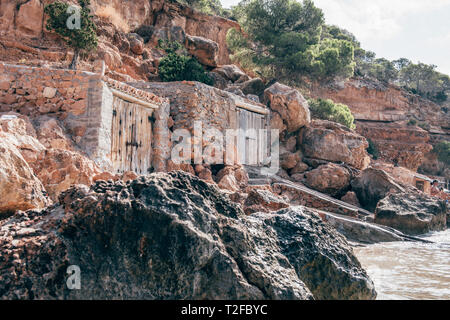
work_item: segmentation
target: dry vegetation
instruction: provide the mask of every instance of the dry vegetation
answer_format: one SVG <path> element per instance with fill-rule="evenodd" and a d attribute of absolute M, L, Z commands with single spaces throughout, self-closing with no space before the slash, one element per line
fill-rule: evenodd
<path fill-rule="evenodd" d="M 123 32 L 127 33 L 131 30 L 128 24 L 121 15 L 117 11 L 114 7 L 110 6 L 102 6 L 97 9 L 95 13 L 97 16 L 106 20 L 107 20 Z"/>

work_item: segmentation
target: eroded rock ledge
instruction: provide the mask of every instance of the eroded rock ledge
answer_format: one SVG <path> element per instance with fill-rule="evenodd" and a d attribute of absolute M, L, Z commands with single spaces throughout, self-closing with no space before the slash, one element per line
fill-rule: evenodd
<path fill-rule="evenodd" d="M 239 205 L 233 203 L 216 187 L 186 173 L 173 172 L 148 175 L 126 183 L 99 181 L 89 189 L 84 186 L 76 186 L 61 194 L 59 204 L 42 211 L 19 212 L 11 218 L 0 222 L 0 299 L 265 299 L 373 299 L 376 295 L 373 284 L 359 264 L 346 240 L 330 226 L 322 222 L 318 215 L 303 207 L 293 207 L 273 213 L 260 213 L 246 217 Z M 79 265 L 82 276 L 81 290 L 67 290 L 66 285 L 66 270 L 69 265 Z"/>

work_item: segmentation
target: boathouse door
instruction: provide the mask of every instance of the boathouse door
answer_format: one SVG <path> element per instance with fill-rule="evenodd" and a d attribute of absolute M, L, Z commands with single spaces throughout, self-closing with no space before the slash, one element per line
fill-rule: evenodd
<path fill-rule="evenodd" d="M 261 114 L 240 108 L 237 108 L 238 128 L 243 130 L 245 134 L 238 137 L 238 158 L 240 163 L 251 166 L 262 166 L 268 158 L 269 152 L 269 148 L 268 143 L 270 130 L 263 130 L 268 128 L 267 119 L 267 115 Z"/>
<path fill-rule="evenodd" d="M 120 98 L 115 96 L 113 102 L 113 111 L 111 138 L 112 143 L 111 156 L 114 172 L 121 173 L 128 171 L 133 171 L 138 174 L 146 174 L 150 172 L 152 167 L 152 125 L 153 119 L 152 117 L 153 109 L 147 108 L 139 104 L 128 102 Z"/>

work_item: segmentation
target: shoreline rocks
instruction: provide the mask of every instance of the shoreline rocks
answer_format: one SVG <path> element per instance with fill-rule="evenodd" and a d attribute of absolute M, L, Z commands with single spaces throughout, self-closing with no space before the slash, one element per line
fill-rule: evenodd
<path fill-rule="evenodd" d="M 375 222 L 384 225 L 389 226 L 410 235 L 416 235 L 425 234 L 432 231 L 444 231 L 447 227 L 447 213 L 448 209 L 444 201 L 434 197 L 430 197 L 422 193 L 399 193 L 397 194 L 390 194 L 379 202 L 375 211 Z"/>
<path fill-rule="evenodd" d="M 0 248 L 2 255 L 0 262 L 0 299 L 244 299 L 374 299 L 376 295 L 373 284 L 353 254 L 348 242 L 330 226 L 322 222 L 318 215 L 304 207 L 289 208 L 273 213 L 259 213 L 246 217 L 239 205 L 231 202 L 225 193 L 191 175 L 179 171 L 143 176 L 127 183 L 98 181 L 93 187 L 76 186 L 61 194 L 59 204 L 40 211 L 19 212 L 11 218 L 0 222 Z M 81 290 L 68 290 L 64 284 L 68 265 L 78 265 L 83 273 Z"/>

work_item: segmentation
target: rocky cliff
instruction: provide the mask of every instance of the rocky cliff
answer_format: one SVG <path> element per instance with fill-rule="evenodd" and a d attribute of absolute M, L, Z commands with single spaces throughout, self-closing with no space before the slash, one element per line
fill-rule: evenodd
<path fill-rule="evenodd" d="M 89 68 L 96 58 L 104 59 L 109 69 L 116 78 L 131 80 L 147 79 L 151 74 L 155 75 L 158 61 L 162 54 L 159 50 L 155 49 L 158 39 L 176 40 L 190 46 L 190 51 L 201 60 L 211 47 L 217 46 L 217 53 L 209 63 L 213 65 L 226 64 L 230 63 L 226 39 L 227 31 L 231 28 L 241 29 L 237 23 L 220 17 L 203 14 L 176 2 L 160 0 L 155 1 L 141 0 L 134 1 L 104 0 L 93 0 L 91 5 L 98 26 L 99 44 L 98 50 L 90 54 L 84 61 L 84 69 Z M 0 5 L 0 60 L 14 62 L 20 61 L 33 65 L 47 63 L 58 65 L 65 64 L 71 59 L 72 54 L 55 34 L 48 32 L 45 27 L 44 6 L 52 1 L 46 0 L 33 0 L 29 1 L 9 0 L 1 0 Z M 132 34 L 140 28 L 142 37 Z M 202 46 L 207 48 L 206 53 Z"/>
<path fill-rule="evenodd" d="M 270 214 L 256 214 L 248 217 L 217 188 L 188 174 L 178 173 L 154 174 L 126 183 L 101 181 L 91 187 L 74 187 L 61 195 L 60 204 L 41 211 L 20 212 L 9 219 L 0 222 L 0 299 L 245 299 L 373 299 L 376 295 L 371 281 L 354 256 L 346 240 L 331 227 L 321 221 L 320 217 L 304 207 L 295 207 Z M 67 267 L 77 265 L 81 271 L 81 289 L 70 291 L 65 284 Z"/>
<path fill-rule="evenodd" d="M 428 159 L 433 157 L 429 154 L 432 148 L 432 144 L 442 140 L 450 141 L 450 116 L 444 105 L 440 106 L 419 96 L 409 93 L 396 86 L 384 84 L 376 80 L 356 78 L 345 82 L 338 82 L 324 86 L 314 86 L 311 92 L 313 96 L 331 99 L 336 102 L 343 103 L 349 106 L 356 120 L 358 132 L 372 141 L 379 151 L 382 159 L 388 162 L 393 162 L 405 167 L 416 170 L 422 165 L 430 167 Z M 437 175 L 438 171 L 432 172 Z"/>

